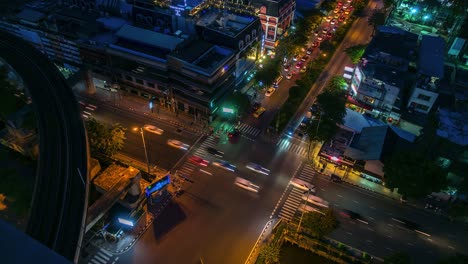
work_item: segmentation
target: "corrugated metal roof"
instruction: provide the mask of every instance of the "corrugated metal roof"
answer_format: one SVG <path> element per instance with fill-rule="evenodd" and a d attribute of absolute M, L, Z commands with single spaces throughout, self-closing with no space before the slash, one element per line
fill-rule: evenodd
<path fill-rule="evenodd" d="M 182 43 L 184 40 L 180 38 L 140 28 L 128 25 L 124 25 L 116 34 L 117 37 L 121 38 L 146 45 L 168 50 L 172 51 L 176 48 L 178 44 Z"/>

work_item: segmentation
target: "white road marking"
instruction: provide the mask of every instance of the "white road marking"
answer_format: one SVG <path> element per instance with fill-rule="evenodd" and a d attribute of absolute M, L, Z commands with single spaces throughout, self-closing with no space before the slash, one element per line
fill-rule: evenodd
<path fill-rule="evenodd" d="M 320 188 L 321 191 L 327 191 L 323 188 Z"/>
<path fill-rule="evenodd" d="M 373 231 L 375 230 L 373 229 L 369 227 L 368 226 L 368 230 Z"/>
<path fill-rule="evenodd" d="M 366 217 L 370 220 L 376 220 L 372 217 Z"/>
<path fill-rule="evenodd" d="M 387 250 L 392 251 L 394 250 L 388 247 L 386 247 Z"/>
<path fill-rule="evenodd" d="M 203 169 L 199 169 L 201 170 L 199 171 L 209 175 L 212 175 L 212 173 L 204 170 Z"/>
<path fill-rule="evenodd" d="M 377 208 L 371 206 L 370 208 L 374 210 Z"/>
<path fill-rule="evenodd" d="M 352 233 L 351 232 L 347 232 L 348 235 L 352 235 Z"/>
<path fill-rule="evenodd" d="M 339 207 L 339 205 L 338 204 L 334 204 L 335 207 Z"/>
<path fill-rule="evenodd" d="M 413 246 L 413 244 L 408 242 L 407 245 L 412 246 Z"/>
<path fill-rule="evenodd" d="M 388 237 L 392 239 L 392 236 L 388 235 L 385 235 Z"/>
<path fill-rule="evenodd" d="M 449 249 L 455 250 L 455 248 L 451 246 L 448 246 Z"/>
<path fill-rule="evenodd" d="M 420 234 L 425 235 L 425 236 L 430 237 L 431 235 L 427 233 L 417 230 L 414 231 Z M 431 239 L 430 241 L 432 241 Z"/>
<path fill-rule="evenodd" d="M 355 200 L 353 200 L 353 202 L 358 204 L 359 202 Z"/>
<path fill-rule="evenodd" d="M 391 224 L 387 224 L 388 226 L 393 227 L 393 225 Z"/>
<path fill-rule="evenodd" d="M 365 221 L 360 219 L 358 219 L 356 220 L 362 223 L 367 224 L 369 223 Z"/>
<path fill-rule="evenodd" d="M 341 198 L 344 196 L 340 195 L 336 195 Z"/>
<path fill-rule="evenodd" d="M 370 240 L 366 240 L 366 242 L 370 243 L 374 243 Z"/>

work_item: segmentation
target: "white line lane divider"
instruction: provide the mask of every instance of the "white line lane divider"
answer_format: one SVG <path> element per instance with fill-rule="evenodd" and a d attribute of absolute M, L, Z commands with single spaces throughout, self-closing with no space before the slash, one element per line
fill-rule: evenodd
<path fill-rule="evenodd" d="M 202 169 L 200 169 L 200 172 L 202 172 L 209 175 L 214 175 L 210 172 L 206 171 Z"/>
<path fill-rule="evenodd" d="M 427 233 L 417 230 L 413 230 L 416 232 L 420 234 L 424 235 L 428 237 L 431 237 L 431 235 Z"/>
<path fill-rule="evenodd" d="M 358 219 L 356 220 L 362 223 L 367 224 L 369 223 L 365 221 L 360 219 Z"/>

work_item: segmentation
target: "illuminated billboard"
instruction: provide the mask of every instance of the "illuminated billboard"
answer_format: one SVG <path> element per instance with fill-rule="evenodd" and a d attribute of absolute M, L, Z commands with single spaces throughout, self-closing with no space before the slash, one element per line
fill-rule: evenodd
<path fill-rule="evenodd" d="M 147 187 L 146 187 L 145 191 L 145 195 L 148 197 L 153 193 L 158 191 L 162 189 L 170 183 L 170 176 L 169 174 L 154 182 Z"/>

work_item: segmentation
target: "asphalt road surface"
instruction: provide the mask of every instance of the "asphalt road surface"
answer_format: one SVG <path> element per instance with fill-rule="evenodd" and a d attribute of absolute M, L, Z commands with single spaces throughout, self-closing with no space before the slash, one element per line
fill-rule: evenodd
<path fill-rule="evenodd" d="M 167 208 L 164 214 L 155 220 L 152 227 L 148 229 L 138 243 L 128 252 L 120 256 L 120 261 L 127 263 L 152 263 L 156 260 L 162 263 L 197 263 L 201 259 L 206 263 L 240 263 L 244 262 L 263 227 L 268 220 L 274 207 L 292 175 L 291 171 L 297 167 L 302 158 L 293 153 L 277 151 L 278 145 L 263 143 L 255 143 L 243 138 L 235 144 L 226 143 L 221 137 L 219 144 L 214 138 L 208 137 L 198 148 L 194 149 L 192 153 L 212 161 L 218 159 L 205 152 L 205 147 L 210 146 L 215 147 L 225 152 L 225 159 L 237 167 L 235 173 L 212 166 L 195 168 L 187 161 L 181 163 L 179 170 L 187 174 L 194 182 L 186 184 L 185 193 L 176 199 L 174 203 Z M 240 188 L 234 184 L 234 179 L 239 176 L 248 180 L 261 187 L 260 191 L 255 193 Z M 263 175 L 247 170 L 244 166 L 250 161 L 255 162 L 271 170 L 271 175 Z"/>
<path fill-rule="evenodd" d="M 186 152 L 167 145 L 167 139 L 175 139 L 192 146 L 196 141 L 199 136 L 183 129 L 179 130 L 177 127 L 154 121 L 150 121 L 145 117 L 131 112 L 118 110 L 114 111 L 114 108 L 103 106 L 92 112 L 92 117 L 101 122 L 109 124 L 120 123 L 126 130 L 126 138 L 124 146 L 120 153 L 146 163 L 142 138 L 139 128 L 147 124 L 153 125 L 164 130 L 163 134 L 159 135 L 144 131 L 144 135 L 150 164 L 150 167 L 156 166 L 169 171 Z"/>

